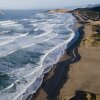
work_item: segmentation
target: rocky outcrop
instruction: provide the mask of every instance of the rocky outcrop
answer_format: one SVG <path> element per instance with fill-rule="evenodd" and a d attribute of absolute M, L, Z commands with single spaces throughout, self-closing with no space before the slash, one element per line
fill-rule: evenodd
<path fill-rule="evenodd" d="M 76 95 L 69 100 L 100 100 L 100 95 L 96 95 L 96 94 L 84 91 L 76 91 Z"/>

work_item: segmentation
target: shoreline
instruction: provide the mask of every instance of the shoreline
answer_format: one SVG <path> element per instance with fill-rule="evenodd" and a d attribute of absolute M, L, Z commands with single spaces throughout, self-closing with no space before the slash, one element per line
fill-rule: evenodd
<path fill-rule="evenodd" d="M 39 88 L 35 94 L 34 93 L 31 100 L 46 100 L 50 99 L 51 100 L 55 100 L 55 98 L 58 93 L 57 93 L 59 89 L 57 88 L 62 85 L 60 84 L 63 83 L 63 82 L 60 83 L 60 82 L 62 79 L 63 76 L 65 81 L 65 77 L 67 77 L 66 75 L 66 71 L 69 71 L 69 67 L 70 64 L 75 62 L 79 60 L 80 59 L 80 55 L 78 54 L 77 50 L 74 50 L 77 44 L 80 39 L 80 37 L 78 36 L 77 40 L 75 35 L 75 37 L 70 41 L 74 41 L 75 42 L 70 42 L 68 43 L 68 47 L 65 51 L 64 55 L 62 56 L 57 64 L 53 65 L 53 66 L 50 70 L 50 71 L 45 74 L 43 80 L 42 84 Z M 75 32 L 76 35 L 80 35 L 79 34 L 78 29 L 77 31 L 78 27 Z M 52 86 L 56 85 L 55 86 L 55 87 Z M 54 94 L 51 93 L 54 92 Z M 76 57 L 75 55 L 76 53 Z M 68 67 L 66 67 L 67 65 Z"/>

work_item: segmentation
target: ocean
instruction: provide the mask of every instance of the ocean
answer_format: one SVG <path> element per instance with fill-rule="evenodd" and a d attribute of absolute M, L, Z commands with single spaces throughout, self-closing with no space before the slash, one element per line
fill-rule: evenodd
<path fill-rule="evenodd" d="M 75 36 L 75 32 L 72 27 L 75 27 L 75 19 L 71 14 L 55 13 L 48 13 L 44 11 L 40 11 L 30 10 L 29 11 L 5 10 L 3 15 L 0 15 L 0 100 L 25 100 L 28 96 L 29 95 L 35 93 L 40 86 L 42 82 L 44 74 L 49 71 L 52 67 L 52 66 L 58 62 L 60 57 L 64 54 L 65 50 L 68 46 L 68 44 Z"/>

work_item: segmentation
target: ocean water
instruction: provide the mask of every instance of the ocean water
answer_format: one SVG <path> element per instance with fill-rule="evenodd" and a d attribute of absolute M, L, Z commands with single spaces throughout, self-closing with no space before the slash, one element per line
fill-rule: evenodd
<path fill-rule="evenodd" d="M 44 12 L 42 11 L 4 11 L 5 15 L 0 15 L 0 100 L 25 100 L 29 94 L 35 93 L 37 89 L 38 89 L 42 82 L 44 73 L 45 73 L 51 69 L 52 65 L 58 62 L 60 57 L 62 56 L 69 42 L 75 37 L 75 33 L 73 29 L 71 27 L 75 27 L 75 21 L 74 17 L 70 14 L 52 13 L 54 14 Z M 49 69 L 45 71 L 44 72 L 45 69 Z"/>

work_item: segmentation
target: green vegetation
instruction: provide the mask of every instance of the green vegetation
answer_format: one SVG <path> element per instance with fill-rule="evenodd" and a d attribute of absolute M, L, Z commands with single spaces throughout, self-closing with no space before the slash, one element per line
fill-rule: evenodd
<path fill-rule="evenodd" d="M 80 8 L 73 10 L 76 12 L 80 15 L 81 15 L 82 18 L 86 20 L 100 21 L 100 6 L 96 7 L 90 8 Z"/>

